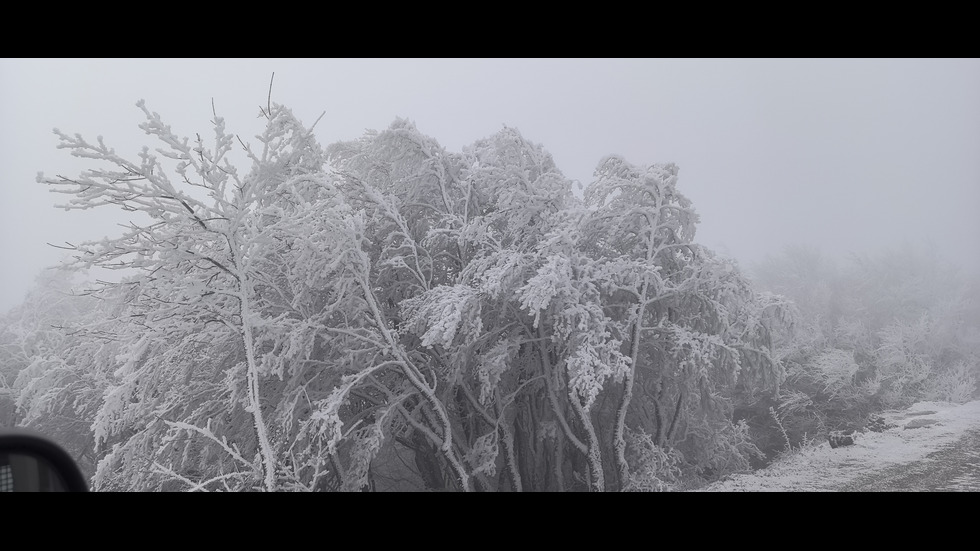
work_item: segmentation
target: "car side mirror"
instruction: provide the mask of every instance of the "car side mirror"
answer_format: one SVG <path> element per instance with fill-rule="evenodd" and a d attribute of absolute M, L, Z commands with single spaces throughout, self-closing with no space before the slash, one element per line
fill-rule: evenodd
<path fill-rule="evenodd" d="M 37 433 L 23 429 L 0 428 L 0 492 L 88 492 L 88 485 L 76 463 L 63 448 L 51 440 Z"/>

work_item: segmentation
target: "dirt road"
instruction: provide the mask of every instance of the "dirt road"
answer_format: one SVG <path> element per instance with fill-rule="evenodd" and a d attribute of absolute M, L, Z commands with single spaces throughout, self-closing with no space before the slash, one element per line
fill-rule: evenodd
<path fill-rule="evenodd" d="M 906 410 L 886 412 L 884 417 L 888 427 L 882 432 L 867 432 L 858 434 L 854 445 L 832 449 L 827 442 L 788 453 L 766 468 L 755 472 L 736 475 L 697 491 L 744 492 L 828 492 L 905 492 L 928 491 L 935 492 L 980 491 L 980 400 L 963 404 L 936 402 L 921 402 Z"/>
<path fill-rule="evenodd" d="M 959 440 L 937 451 L 928 454 L 924 459 L 908 464 L 891 466 L 873 474 L 865 475 L 834 489 L 840 491 L 885 492 L 906 491 L 926 491 L 937 492 L 960 491 L 980 491 L 980 429 L 969 431 Z"/>

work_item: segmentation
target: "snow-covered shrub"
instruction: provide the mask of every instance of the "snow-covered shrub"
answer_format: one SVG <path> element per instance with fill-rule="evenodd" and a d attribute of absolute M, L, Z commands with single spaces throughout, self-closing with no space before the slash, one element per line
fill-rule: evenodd
<path fill-rule="evenodd" d="M 925 381 L 932 373 L 934 361 L 928 350 L 931 321 L 926 315 L 914 321 L 896 320 L 881 330 L 878 335 L 880 342 L 877 352 L 876 367 L 882 382 L 882 387 L 879 393 L 885 405 L 891 407 L 910 404 L 922 396 Z"/>
<path fill-rule="evenodd" d="M 827 400 L 834 400 L 853 390 L 854 378 L 859 368 L 855 362 L 852 353 L 838 349 L 830 349 L 818 355 L 813 361 L 811 365 L 822 386 L 821 393 L 827 396 Z"/>
<path fill-rule="evenodd" d="M 924 399 L 930 401 L 946 401 L 958 403 L 964 403 L 975 398 L 978 391 L 977 362 L 974 358 L 972 364 L 968 361 L 959 361 L 935 375 L 927 381 L 923 395 Z"/>
<path fill-rule="evenodd" d="M 631 467 L 630 477 L 624 487 L 624 491 L 656 492 L 669 491 L 677 488 L 681 481 L 684 458 L 682 454 L 675 449 L 667 450 L 656 444 L 651 436 L 643 431 L 636 431 L 629 430 L 627 434 L 627 458 Z"/>

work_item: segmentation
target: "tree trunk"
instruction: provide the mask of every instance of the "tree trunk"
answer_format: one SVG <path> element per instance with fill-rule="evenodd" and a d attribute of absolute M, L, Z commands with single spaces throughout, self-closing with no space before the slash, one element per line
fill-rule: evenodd
<path fill-rule="evenodd" d="M 254 345 L 249 321 L 251 317 L 251 306 L 249 298 L 250 290 L 245 273 L 239 273 L 239 292 L 240 316 L 242 321 L 241 334 L 247 362 L 246 374 L 249 404 L 247 408 L 252 415 L 263 466 L 264 474 L 263 478 L 266 491 L 272 492 L 276 490 L 276 463 L 264 418 L 262 412 L 258 382 L 259 378 L 258 366 L 254 356 Z M 241 259 L 236 253 L 236 266 L 242 266 Z"/>

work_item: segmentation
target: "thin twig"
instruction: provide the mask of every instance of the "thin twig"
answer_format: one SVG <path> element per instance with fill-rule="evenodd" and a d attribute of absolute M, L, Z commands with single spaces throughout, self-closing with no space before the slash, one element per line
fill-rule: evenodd
<path fill-rule="evenodd" d="M 273 71 L 270 81 L 269 91 L 267 101 L 267 110 L 268 114 L 267 117 L 271 119 L 271 95 L 274 77 L 274 73 Z"/>

